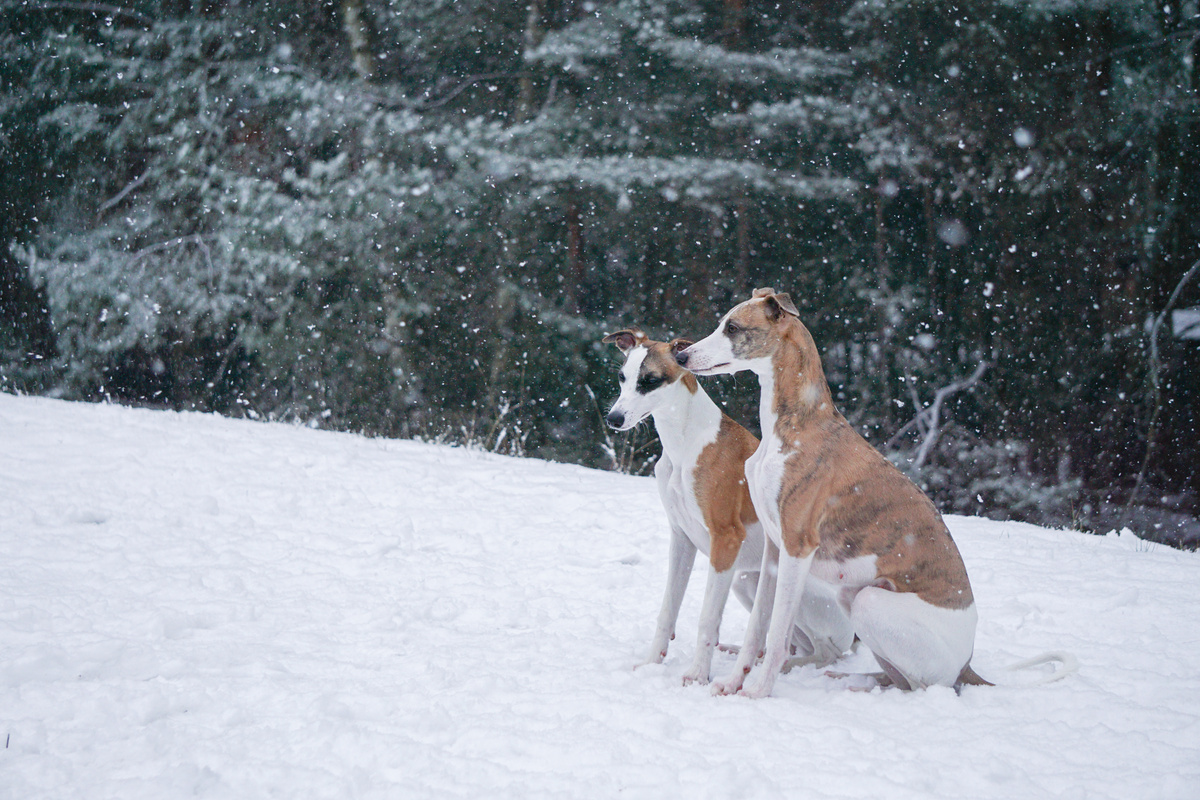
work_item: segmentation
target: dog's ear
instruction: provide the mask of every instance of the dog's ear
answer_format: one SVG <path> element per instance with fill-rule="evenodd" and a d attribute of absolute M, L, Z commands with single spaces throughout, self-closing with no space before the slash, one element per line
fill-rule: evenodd
<path fill-rule="evenodd" d="M 774 288 L 765 287 L 753 290 L 752 299 L 767 297 L 775 294 Z"/>
<path fill-rule="evenodd" d="M 602 341 L 605 343 L 614 343 L 623 353 L 627 353 L 638 344 L 646 339 L 646 335 L 640 329 L 634 328 L 633 329 L 617 331 L 604 337 Z"/>
<path fill-rule="evenodd" d="M 799 313 L 789 296 L 785 293 L 774 294 L 764 295 L 767 317 L 773 321 L 779 320 L 785 312 L 799 318 Z"/>
<path fill-rule="evenodd" d="M 669 343 L 670 353 L 676 354 L 690 346 L 694 343 L 692 340 L 681 338 L 676 338 Z"/>
<path fill-rule="evenodd" d="M 799 312 L 790 297 L 787 293 L 776 293 L 773 297 L 782 310 L 794 316 L 799 317 Z"/>

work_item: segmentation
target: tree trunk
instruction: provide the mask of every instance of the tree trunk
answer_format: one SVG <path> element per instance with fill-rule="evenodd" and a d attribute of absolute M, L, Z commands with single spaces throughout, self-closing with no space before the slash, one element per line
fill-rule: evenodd
<path fill-rule="evenodd" d="M 572 202 L 567 207 L 567 255 L 564 291 L 568 310 L 575 313 L 581 312 L 581 299 L 584 270 L 582 247 L 582 224 L 578 203 Z"/>
<path fill-rule="evenodd" d="M 927 180 L 922 183 L 923 214 L 926 227 L 926 253 L 927 287 L 931 319 L 936 325 L 939 315 L 939 291 L 936 264 L 936 245 L 937 239 L 936 222 L 934 218 L 935 210 L 931 182 Z"/>
<path fill-rule="evenodd" d="M 737 221 L 736 230 L 736 273 L 737 284 L 734 288 L 736 296 L 743 292 L 748 292 L 753 288 L 747 284 L 750 279 L 749 270 L 750 248 L 750 204 L 748 199 L 744 194 L 737 199 L 735 215 Z"/>
<path fill-rule="evenodd" d="M 363 0 L 343 0 L 342 6 L 343 16 L 343 28 L 346 34 L 351 53 L 352 61 L 355 70 L 364 81 L 371 81 L 375 79 L 378 67 L 371 43 L 371 38 Z"/>
<path fill-rule="evenodd" d="M 882 280 L 887 273 L 887 262 L 886 229 L 884 216 L 885 188 L 885 179 L 880 177 L 875 193 L 874 221 L 875 225 L 874 252 L 877 275 Z"/>
<path fill-rule="evenodd" d="M 740 47 L 745 25 L 746 0 L 724 0 L 723 41 L 725 48 L 729 50 L 735 50 Z"/>
<path fill-rule="evenodd" d="M 526 53 L 533 51 L 540 44 L 544 37 L 544 31 L 542 23 L 545 0 L 529 0 L 527 8 L 526 25 L 524 33 L 524 43 Z M 531 70 L 527 62 L 523 67 L 522 75 L 520 79 L 520 90 L 517 117 L 518 121 L 524 121 L 530 119 L 533 115 L 536 88 Z"/>

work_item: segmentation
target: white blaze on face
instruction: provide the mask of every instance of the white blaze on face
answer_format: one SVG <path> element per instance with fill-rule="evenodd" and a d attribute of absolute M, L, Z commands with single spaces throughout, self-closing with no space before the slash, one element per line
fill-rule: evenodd
<path fill-rule="evenodd" d="M 619 373 L 622 379 L 620 395 L 609 411 L 621 413 L 624 417 L 624 421 L 619 430 L 630 430 L 653 411 L 653 403 L 644 395 L 637 391 L 638 376 L 642 365 L 649 352 L 645 346 L 639 345 L 630 350 L 625 362 Z"/>

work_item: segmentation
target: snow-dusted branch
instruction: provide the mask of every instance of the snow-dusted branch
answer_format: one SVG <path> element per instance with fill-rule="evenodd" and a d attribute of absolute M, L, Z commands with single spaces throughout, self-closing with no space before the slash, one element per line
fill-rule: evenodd
<path fill-rule="evenodd" d="M 937 390 L 933 401 L 927 410 L 929 415 L 928 430 L 914 461 L 914 466 L 918 468 L 922 466 L 936 442 L 940 434 L 940 418 L 942 406 L 946 399 L 954 394 L 969 388 L 979 381 L 991 365 L 989 361 L 981 361 L 970 377 L 941 388 Z"/>
<path fill-rule="evenodd" d="M 383 107 L 391 109 L 401 109 L 413 111 L 428 111 L 445 105 L 481 81 L 496 81 L 521 79 L 527 73 L 521 72 L 494 72 L 490 73 L 482 73 L 466 76 L 454 87 L 441 96 L 435 99 L 419 100 L 387 98 L 378 93 L 367 90 L 362 91 L 362 96 L 371 102 Z"/>
<path fill-rule="evenodd" d="M 1186 286 L 1200 270 L 1200 261 L 1196 261 L 1181 278 L 1160 313 L 1155 317 L 1150 330 L 1148 377 L 1151 389 L 1152 410 L 1147 432 L 1146 446 L 1139 472 L 1125 507 L 1125 516 L 1127 516 L 1143 485 L 1148 467 L 1156 444 L 1158 421 L 1162 407 L 1158 342 L 1159 330 Z"/>
<path fill-rule="evenodd" d="M 148 26 L 154 22 L 153 18 L 138 11 L 108 4 L 84 2 L 39 2 L 24 6 L 17 7 L 11 6 L 2 10 L 48 11 L 59 10 L 77 11 L 102 15 L 109 17 L 124 17 Z"/>
<path fill-rule="evenodd" d="M 101 216 L 107 211 L 117 205 L 133 191 L 142 185 L 148 178 L 150 174 L 149 169 L 140 176 L 131 181 L 113 197 L 103 203 L 100 207 L 97 213 L 97 217 Z"/>
<path fill-rule="evenodd" d="M 921 467 L 936 444 L 941 432 L 940 420 L 943 405 L 948 398 L 975 385 L 992 365 L 990 361 L 985 360 L 980 362 L 971 375 L 966 378 L 937 389 L 930 405 L 918 411 L 916 415 L 896 432 L 887 442 L 884 449 L 890 449 L 903 436 L 915 427 L 921 433 L 923 438 L 914 462 L 915 467 Z M 913 398 L 915 406 L 920 404 L 914 391 Z"/>

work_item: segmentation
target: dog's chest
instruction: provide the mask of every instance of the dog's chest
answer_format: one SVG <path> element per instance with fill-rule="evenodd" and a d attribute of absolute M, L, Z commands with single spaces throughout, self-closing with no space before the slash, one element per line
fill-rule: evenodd
<path fill-rule="evenodd" d="M 779 497 L 784 471 L 784 457 L 774 436 L 770 436 L 763 439 L 757 449 L 746 462 L 746 471 L 748 486 L 755 509 L 760 518 L 768 523 L 767 527 L 768 531 L 778 532 L 780 525 Z"/>
<path fill-rule="evenodd" d="M 660 496 L 667 514 L 673 525 L 682 530 L 688 538 L 706 556 L 710 551 L 710 536 L 703 513 L 695 494 L 694 477 L 695 463 L 681 465 L 670 462 L 665 456 L 659 461 L 658 474 Z"/>

